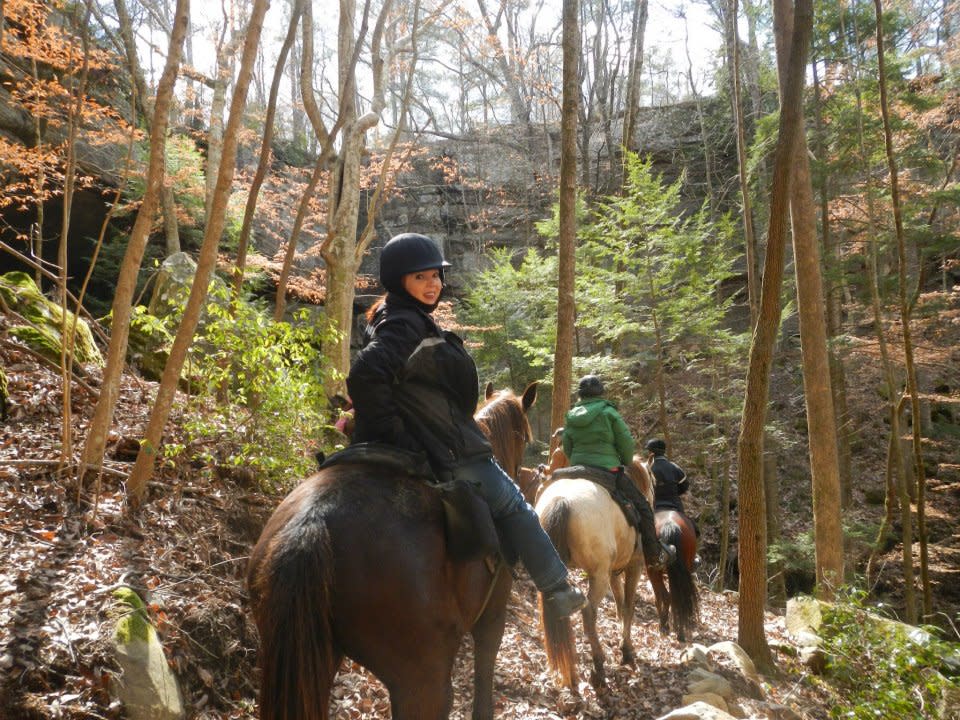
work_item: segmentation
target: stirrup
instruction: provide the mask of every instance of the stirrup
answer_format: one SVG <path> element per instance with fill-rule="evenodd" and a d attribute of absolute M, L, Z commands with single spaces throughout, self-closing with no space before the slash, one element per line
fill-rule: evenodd
<path fill-rule="evenodd" d="M 676 548 L 672 545 L 665 544 L 661 543 L 659 552 L 655 559 L 652 558 L 648 560 L 648 567 L 651 569 L 664 571 L 677 560 Z"/>
<path fill-rule="evenodd" d="M 568 585 L 562 588 L 544 596 L 544 607 L 546 612 L 553 617 L 558 618 L 567 617 L 577 611 L 582 609 L 587 603 L 587 599 L 580 590 L 572 586 Z"/>

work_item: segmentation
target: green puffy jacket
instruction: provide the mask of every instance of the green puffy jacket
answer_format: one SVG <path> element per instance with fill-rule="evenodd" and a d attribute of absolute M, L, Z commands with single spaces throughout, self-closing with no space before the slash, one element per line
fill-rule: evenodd
<path fill-rule="evenodd" d="M 629 429 L 613 403 L 600 397 L 594 397 L 581 400 L 566 414 L 562 442 L 562 446 L 570 465 L 586 465 L 608 469 L 613 469 L 620 465 L 628 465 L 632 460 L 635 448 L 635 442 Z"/>

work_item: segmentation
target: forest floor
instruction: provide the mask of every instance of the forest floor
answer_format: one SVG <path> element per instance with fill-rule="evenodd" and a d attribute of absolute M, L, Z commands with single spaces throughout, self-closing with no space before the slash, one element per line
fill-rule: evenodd
<path fill-rule="evenodd" d="M 0 431 L 0 720 L 39 720 L 123 717 L 121 706 L 110 700 L 109 682 L 119 669 L 110 652 L 112 590 L 125 583 L 142 593 L 183 689 L 189 719 L 255 718 L 257 641 L 244 586 L 246 559 L 278 497 L 265 495 L 241 475 L 213 474 L 189 466 L 159 473 L 150 487 L 150 501 L 135 515 L 127 514 L 122 479 L 133 459 L 156 385 L 125 375 L 102 484 L 78 494 L 70 479 L 58 472 L 61 397 L 59 375 L 7 344 L 0 346 L 0 362 L 8 374 L 12 413 Z M 600 695 L 583 682 L 578 697 L 554 687 L 540 642 L 534 589 L 520 569 L 510 605 L 506 633 L 498 659 L 495 694 L 498 718 L 654 718 L 680 705 L 685 686 L 684 644 L 659 634 L 650 588 L 642 580 L 633 635 L 638 659 L 635 667 L 619 666 L 619 628 L 611 599 L 601 611 L 600 632 L 607 654 L 609 688 Z M 960 529 L 955 519 L 960 509 L 960 460 L 955 436 L 928 441 L 937 461 L 927 485 L 927 528 L 930 538 L 930 575 L 939 626 L 952 627 L 960 611 Z M 849 376 L 853 422 L 858 424 L 855 518 L 877 524 L 883 508 L 862 499 L 881 482 L 886 437 L 882 414 L 876 411 L 876 354 L 868 339 L 853 349 Z M 807 720 L 826 720 L 833 702 L 829 688 L 806 673 L 791 653 L 781 612 L 766 615 L 766 633 L 782 674 L 766 682 L 767 699 L 789 706 Z M 928 368 L 937 368 L 938 392 L 952 403 L 960 390 L 960 302 L 952 302 L 945 317 L 918 338 Z M 384 688 L 356 664 L 344 663 L 335 688 L 336 718 L 388 718 L 390 705 Z M 737 638 L 736 593 L 709 591 L 713 533 L 705 532 L 701 623 L 692 640 L 706 645 Z M 875 588 L 887 594 L 894 607 L 903 597 L 898 545 L 882 556 Z M 469 717 L 471 647 L 468 638 L 456 663 L 454 719 Z M 73 395 L 76 438 L 83 436 L 92 411 L 92 398 L 79 388 Z M 809 496 L 806 474 L 786 464 L 781 473 Z M 578 633 L 580 670 L 585 676 L 590 650 Z M 771 400 L 784 407 L 797 399 L 784 396 Z"/>

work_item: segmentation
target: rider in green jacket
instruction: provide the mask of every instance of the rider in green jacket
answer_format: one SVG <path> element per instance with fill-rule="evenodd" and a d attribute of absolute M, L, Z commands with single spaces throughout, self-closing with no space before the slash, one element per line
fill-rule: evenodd
<path fill-rule="evenodd" d="M 672 561 L 675 551 L 672 547 L 663 545 L 657 537 L 653 513 L 648 501 L 625 474 L 624 467 L 632 462 L 636 443 L 627 425 L 612 402 L 605 399 L 603 382 L 595 375 L 587 375 L 580 380 L 578 390 L 580 399 L 566 415 L 562 441 L 562 446 L 571 466 L 583 465 L 604 469 L 616 475 L 616 487 L 632 502 L 638 517 L 637 528 L 646 561 L 653 567 L 664 567 Z"/>

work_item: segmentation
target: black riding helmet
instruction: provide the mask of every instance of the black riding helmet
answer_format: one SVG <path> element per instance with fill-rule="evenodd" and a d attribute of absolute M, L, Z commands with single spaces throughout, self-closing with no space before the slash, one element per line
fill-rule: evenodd
<path fill-rule="evenodd" d="M 597 375 L 589 374 L 580 379 L 578 387 L 578 393 L 581 398 L 592 397 L 598 397 L 603 395 L 605 391 L 603 383 Z"/>
<path fill-rule="evenodd" d="M 661 439 L 654 438 L 648 441 L 645 446 L 645 449 L 655 455 L 664 455 L 666 452 L 666 443 Z"/>
<path fill-rule="evenodd" d="M 444 260 L 442 252 L 437 244 L 429 237 L 416 233 L 403 233 L 395 236 L 386 243 L 381 251 L 379 267 L 380 282 L 386 290 L 396 293 L 403 293 L 402 279 L 404 275 L 429 269 L 439 269 L 441 281 L 443 281 L 443 270 L 452 265 Z"/>

